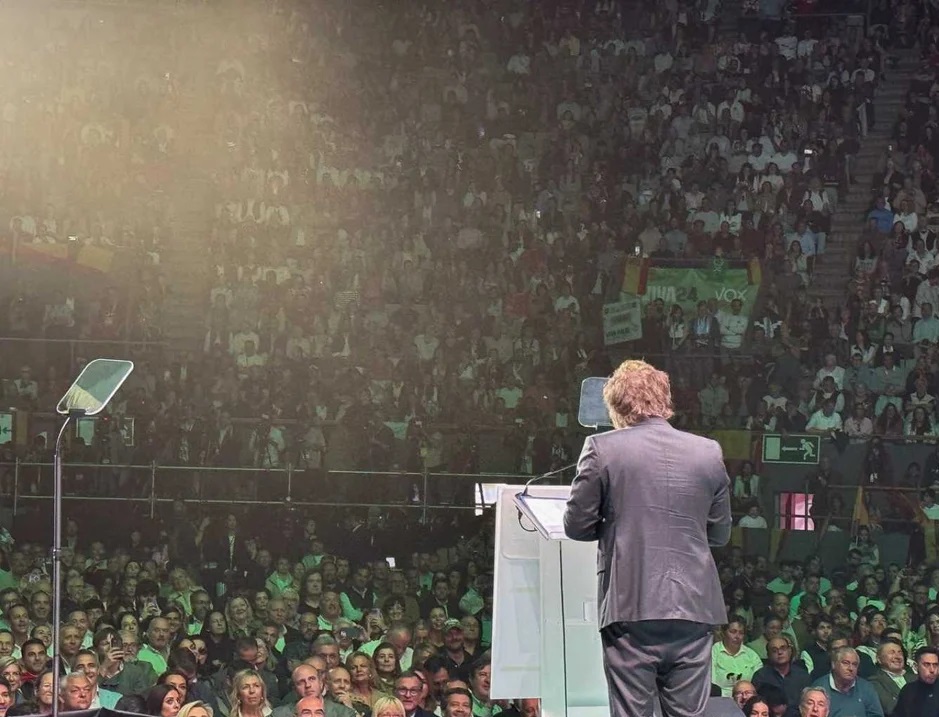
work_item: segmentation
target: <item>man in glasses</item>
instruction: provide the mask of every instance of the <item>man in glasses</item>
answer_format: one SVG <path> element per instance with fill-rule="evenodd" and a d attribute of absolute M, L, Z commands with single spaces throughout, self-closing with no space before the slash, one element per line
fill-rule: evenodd
<path fill-rule="evenodd" d="M 395 681 L 394 696 L 398 698 L 404 707 L 406 717 L 432 717 L 432 713 L 423 709 L 420 705 L 423 684 L 421 679 L 414 671 L 408 671 L 401 674 Z"/>
<path fill-rule="evenodd" d="M 759 694 L 766 698 L 769 694 L 766 688 L 770 686 L 778 688 L 786 697 L 788 704 L 795 705 L 799 703 L 803 689 L 809 686 L 812 681 L 807 670 L 799 662 L 794 662 L 792 645 L 787 637 L 780 635 L 771 639 L 767 644 L 768 660 L 765 666 L 756 671 L 752 679 L 753 684 Z"/>

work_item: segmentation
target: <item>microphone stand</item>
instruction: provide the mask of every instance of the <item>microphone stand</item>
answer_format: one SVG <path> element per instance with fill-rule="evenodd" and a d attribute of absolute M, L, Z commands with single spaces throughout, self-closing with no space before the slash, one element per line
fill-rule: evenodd
<path fill-rule="evenodd" d="M 535 476 L 530 479 L 525 483 L 523 491 L 520 495 L 528 495 L 529 487 L 534 483 L 539 482 L 549 477 L 563 472 L 572 468 L 576 468 L 577 463 L 575 462 L 554 470 Z"/>

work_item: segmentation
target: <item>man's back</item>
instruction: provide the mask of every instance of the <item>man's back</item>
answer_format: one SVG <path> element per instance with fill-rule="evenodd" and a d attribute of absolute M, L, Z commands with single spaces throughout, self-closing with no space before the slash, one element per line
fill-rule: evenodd
<path fill-rule="evenodd" d="M 616 622 L 648 620 L 681 620 L 709 624 L 724 624 L 726 613 L 719 582 L 709 547 L 727 544 L 731 528 L 729 481 L 717 442 L 673 429 L 663 418 L 645 419 L 632 427 L 589 437 L 584 445 L 565 518 L 567 536 L 580 540 L 598 539 L 598 573 L 601 628 Z"/>

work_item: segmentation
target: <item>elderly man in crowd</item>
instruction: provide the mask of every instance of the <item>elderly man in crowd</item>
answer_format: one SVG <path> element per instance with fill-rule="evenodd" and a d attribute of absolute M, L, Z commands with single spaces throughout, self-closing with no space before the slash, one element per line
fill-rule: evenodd
<path fill-rule="evenodd" d="M 858 675 L 859 660 L 857 651 L 851 647 L 840 647 L 832 652 L 832 669 L 831 673 L 818 679 L 812 686 L 823 690 L 828 698 L 831 717 L 851 717 L 855 715 L 862 717 L 883 717 L 883 711 L 877 694 L 870 682 Z M 859 709 L 864 711 L 858 714 Z"/>
<path fill-rule="evenodd" d="M 60 683 L 60 693 L 58 698 L 60 703 L 60 709 L 65 712 L 86 710 L 90 708 L 94 697 L 95 688 L 84 671 L 79 671 L 66 674 Z"/>
<path fill-rule="evenodd" d="M 821 689 L 814 687 L 807 687 L 803 692 L 799 704 L 799 711 L 800 717 L 830 717 L 830 704 L 828 693 Z"/>
<path fill-rule="evenodd" d="M 325 679 L 327 674 L 325 663 L 319 658 L 311 658 L 311 662 L 321 663 L 322 670 L 308 663 L 304 663 L 295 668 L 291 674 L 291 680 L 293 687 L 293 695 L 273 711 L 273 717 L 291 717 L 295 711 L 295 706 L 300 700 L 311 697 L 323 700 L 323 707 L 326 717 L 356 717 L 355 711 L 349 707 L 331 698 L 324 698 L 328 686 Z"/>
<path fill-rule="evenodd" d="M 902 644 L 897 640 L 888 638 L 883 640 L 877 650 L 877 669 L 868 679 L 876 692 L 881 704 L 885 717 L 891 717 L 894 712 L 900 692 L 906 684 L 916 679 L 916 675 L 907 667 Z"/>

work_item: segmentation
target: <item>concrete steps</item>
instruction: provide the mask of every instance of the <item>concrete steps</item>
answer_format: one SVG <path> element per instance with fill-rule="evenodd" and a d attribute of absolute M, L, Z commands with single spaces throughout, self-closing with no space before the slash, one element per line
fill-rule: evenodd
<path fill-rule="evenodd" d="M 910 80 L 919 64 L 915 54 L 909 51 L 900 57 L 897 67 L 887 72 L 887 81 L 882 82 L 874 97 L 875 125 L 862 140 L 855 164 L 855 182 L 841 197 L 832 217 L 832 224 L 824 255 L 817 258 L 809 291 L 811 299 L 820 298 L 831 311 L 843 304 L 846 297 L 846 286 L 851 277 L 854 260 L 872 198 L 871 189 L 874 175 L 881 170 L 898 114 L 904 103 Z"/>
<path fill-rule="evenodd" d="M 204 178 L 193 176 L 181 182 L 177 187 L 176 215 L 174 219 L 174 231 L 161 257 L 171 291 L 164 301 L 164 335 L 174 348 L 181 351 L 200 350 L 204 336 L 204 323 L 210 287 L 210 279 L 206 270 L 207 243 L 211 232 L 214 196 L 209 184 Z"/>

